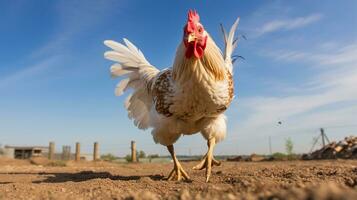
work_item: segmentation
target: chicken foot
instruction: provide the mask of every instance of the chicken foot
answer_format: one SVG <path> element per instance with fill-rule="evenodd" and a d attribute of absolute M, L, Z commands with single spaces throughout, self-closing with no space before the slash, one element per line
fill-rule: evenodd
<path fill-rule="evenodd" d="M 174 162 L 174 168 L 170 173 L 167 179 L 168 180 L 174 180 L 181 181 L 182 179 L 185 180 L 190 180 L 190 178 L 186 172 L 184 170 L 176 157 L 174 150 L 174 149 L 173 145 L 168 145 L 170 146 L 167 146 L 168 151 L 169 151 Z"/>
<path fill-rule="evenodd" d="M 213 137 L 209 139 L 207 143 L 208 147 L 208 150 L 206 154 L 203 158 L 201 162 L 197 165 L 192 168 L 196 170 L 201 170 L 205 168 L 206 168 L 206 182 L 208 182 L 211 175 L 211 170 L 213 165 L 219 166 L 222 163 L 218 161 L 213 157 L 213 151 L 215 144 L 215 138 Z"/>

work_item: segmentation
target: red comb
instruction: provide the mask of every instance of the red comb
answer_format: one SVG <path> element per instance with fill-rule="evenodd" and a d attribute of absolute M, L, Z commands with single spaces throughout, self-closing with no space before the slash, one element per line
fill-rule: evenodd
<path fill-rule="evenodd" d="M 199 20 L 199 16 L 197 12 L 192 10 L 189 10 L 188 14 L 188 18 L 187 25 L 185 27 L 185 31 L 188 32 L 193 32 L 195 29 L 196 23 L 198 23 L 200 19 Z"/>
<path fill-rule="evenodd" d="M 194 10 L 189 10 L 188 15 L 188 22 L 192 22 L 197 23 L 199 22 L 200 18 L 198 14 L 195 10 L 193 11 Z"/>

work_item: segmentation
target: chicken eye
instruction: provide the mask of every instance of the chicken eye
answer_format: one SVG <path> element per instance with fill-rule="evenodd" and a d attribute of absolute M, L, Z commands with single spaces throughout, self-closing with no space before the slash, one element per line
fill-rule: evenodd
<path fill-rule="evenodd" d="M 202 33 L 203 29 L 202 27 L 198 27 L 198 32 L 201 33 Z"/>

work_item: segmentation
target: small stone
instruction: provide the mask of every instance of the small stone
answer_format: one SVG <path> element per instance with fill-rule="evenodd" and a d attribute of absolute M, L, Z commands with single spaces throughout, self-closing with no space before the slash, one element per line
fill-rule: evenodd
<path fill-rule="evenodd" d="M 345 184 L 350 187 L 355 187 L 353 186 L 357 185 L 357 183 L 351 178 L 349 177 L 345 179 Z"/>
<path fill-rule="evenodd" d="M 191 199 L 190 196 L 190 194 L 188 190 L 184 189 L 181 193 L 180 195 L 180 199 L 183 200 L 187 200 Z"/>
<path fill-rule="evenodd" d="M 230 193 L 227 195 L 227 199 L 232 200 L 233 200 L 237 199 L 234 194 Z"/>

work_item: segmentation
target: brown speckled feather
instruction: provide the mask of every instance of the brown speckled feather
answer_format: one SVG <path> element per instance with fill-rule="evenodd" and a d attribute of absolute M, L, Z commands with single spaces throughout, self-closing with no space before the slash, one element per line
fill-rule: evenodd
<path fill-rule="evenodd" d="M 227 70 L 227 76 L 229 84 L 228 87 L 229 85 L 229 102 L 226 104 L 230 104 L 230 103 L 232 100 L 234 96 L 234 86 L 233 77 L 231 73 Z"/>
<path fill-rule="evenodd" d="M 159 74 L 158 77 L 154 83 L 152 92 L 155 108 L 158 113 L 163 115 L 167 117 L 175 116 L 183 119 L 189 118 L 193 114 L 183 113 L 174 113 L 170 111 L 170 106 L 174 105 L 173 98 L 175 94 L 172 78 L 172 73 L 171 69 L 167 69 Z M 227 97 L 228 95 L 227 101 L 221 106 L 217 108 L 216 112 L 208 113 L 204 114 L 218 114 L 223 112 L 226 110 L 233 99 L 234 95 L 234 87 L 233 78 L 230 72 L 227 69 L 226 73 L 226 77 L 228 80 L 228 88 L 227 93 L 228 91 Z"/>
<path fill-rule="evenodd" d="M 169 117 L 173 115 L 169 110 L 170 105 L 172 105 L 172 103 L 169 98 L 173 95 L 173 89 L 171 83 L 170 85 L 171 79 L 171 70 L 166 70 L 159 74 L 159 75 L 155 82 L 153 90 L 153 93 L 155 108 L 157 112 L 167 117 Z"/>

